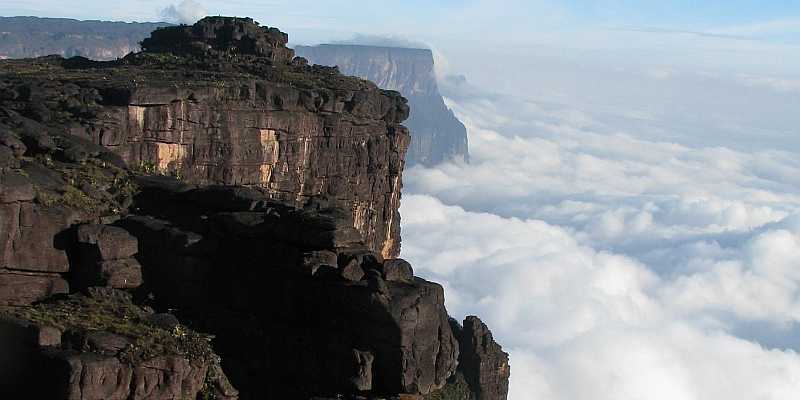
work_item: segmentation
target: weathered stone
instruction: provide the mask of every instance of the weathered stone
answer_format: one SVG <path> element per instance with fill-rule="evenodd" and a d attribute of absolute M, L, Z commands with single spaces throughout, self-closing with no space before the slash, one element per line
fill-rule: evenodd
<path fill-rule="evenodd" d="M 368 284 L 368 288 L 374 292 L 381 295 L 385 296 L 389 296 L 389 288 L 380 272 L 376 270 L 370 269 L 366 273 Z"/>
<path fill-rule="evenodd" d="M 12 273 L 0 271 L 0 305 L 28 305 L 34 302 L 42 300 L 56 294 L 63 294 L 68 293 L 69 289 L 68 283 L 60 277 L 48 274 L 32 274 Z"/>
<path fill-rule="evenodd" d="M 13 317 L 0 316 L 0 336 L 6 336 L 18 338 L 18 342 L 26 346 L 50 347 L 60 345 L 62 332 L 58 328 L 47 325 L 39 324 Z M 0 341 L 7 349 L 10 345 L 8 341 Z"/>
<path fill-rule="evenodd" d="M 116 226 L 93 224 L 84 224 L 77 227 L 76 237 L 78 252 L 73 262 L 74 283 L 80 288 L 86 288 L 92 286 L 105 286 L 120 289 L 133 289 L 139 287 L 142 283 L 142 268 L 138 261 L 131 257 L 138 252 L 138 240 L 124 229 Z"/>
<path fill-rule="evenodd" d="M 372 389 L 373 370 L 372 370 L 375 357 L 370 352 L 353 349 L 352 353 L 353 353 L 354 374 L 351 379 L 354 391 L 367 391 Z"/>
<path fill-rule="evenodd" d="M 340 249 L 338 253 L 338 262 L 340 267 L 343 267 L 347 265 L 352 261 L 356 261 L 365 271 L 372 269 L 380 270 L 382 259 L 380 255 L 366 249 L 362 246 L 344 249 Z"/>
<path fill-rule="evenodd" d="M 89 290 L 91 298 L 80 295 L 72 295 L 61 300 L 45 303 L 34 309 L 18 308 L 11 310 L 18 317 L 0 317 L 0 342 L 4 351 L 0 352 L 0 398 L 69 399 L 141 399 L 172 400 L 197 398 L 208 381 L 204 396 L 218 394 L 218 398 L 232 400 L 237 399 L 237 393 L 217 364 L 217 356 L 211 353 L 206 339 L 187 328 L 180 332 L 180 337 L 175 337 L 176 333 L 155 329 L 143 320 L 150 312 L 133 304 L 129 294 L 111 289 Z M 59 324 L 66 326 L 62 342 L 48 337 L 55 332 L 30 321 L 57 316 Z M 97 329 L 105 325 L 107 329 Z"/>
<path fill-rule="evenodd" d="M 28 153 L 32 155 L 39 154 L 48 154 L 53 152 L 58 148 L 55 142 L 48 132 L 48 128 L 41 124 L 30 120 L 24 120 L 23 125 L 20 126 L 21 138 L 20 138 L 26 147 Z"/>
<path fill-rule="evenodd" d="M 0 203 L 25 202 L 32 201 L 35 197 L 35 193 L 33 185 L 27 178 L 17 173 L 5 173 L 0 178 Z"/>
<path fill-rule="evenodd" d="M 38 333 L 37 344 L 42 347 L 49 346 L 59 346 L 61 343 L 61 338 L 62 334 L 61 330 L 55 327 L 43 325 L 44 326 L 37 326 Z"/>
<path fill-rule="evenodd" d="M 337 267 L 337 254 L 334 252 L 326 250 L 316 251 L 306 252 L 302 254 L 301 267 L 303 272 L 309 275 L 315 275 L 318 269 L 322 266 L 327 266 L 335 268 Z"/>
<path fill-rule="evenodd" d="M 0 145 L 0 168 L 4 169 L 19 168 L 20 166 L 20 161 L 16 158 L 12 149 L 8 147 Z"/>
<path fill-rule="evenodd" d="M 361 281 L 365 275 L 364 271 L 361 266 L 358 260 L 353 259 L 346 265 L 340 269 L 340 275 L 344 278 L 351 281 L 356 282 Z"/>
<path fill-rule="evenodd" d="M 99 268 L 98 284 L 109 287 L 120 289 L 133 289 L 139 287 L 142 283 L 142 275 L 141 266 L 136 259 L 130 258 L 128 259 L 120 259 L 100 262 Z"/>
<path fill-rule="evenodd" d="M 8 130 L 0 127 L 0 144 L 9 148 L 12 150 L 14 157 L 19 158 L 23 156 L 26 152 L 27 148 L 23 142 L 19 138 L 14 135 Z"/>
<path fill-rule="evenodd" d="M 178 319 L 174 315 L 167 313 L 157 313 L 152 315 L 148 318 L 148 322 L 153 325 L 163 329 L 169 330 L 173 330 L 181 324 Z"/>
<path fill-rule="evenodd" d="M 66 272 L 70 268 L 66 252 L 66 238 L 64 233 L 74 221 L 78 220 L 78 213 L 63 207 L 45 207 L 35 204 L 25 202 L 17 203 L 0 204 L 0 216 L 2 220 L 0 224 L 0 266 L 10 269 L 29 271 L 56 272 Z"/>
<path fill-rule="evenodd" d="M 178 357 L 159 357 L 143 362 L 135 367 L 133 373 L 134 377 L 131 388 L 131 397 L 136 400 L 155 399 L 173 399 L 194 398 L 203 386 L 208 366 L 201 364 L 194 364 L 184 358 Z"/>
<path fill-rule="evenodd" d="M 340 228 L 319 233 L 323 239 L 342 247 L 363 242 L 372 250 L 390 258 L 400 253 L 399 209 L 403 157 L 411 137 L 401 123 L 409 114 L 407 103 L 397 92 L 379 90 L 373 83 L 337 74 L 336 69 L 298 64 L 290 65 L 292 50 L 285 47 L 285 33 L 259 26 L 248 19 L 211 18 L 201 20 L 195 27 L 172 27 L 157 31 L 143 46 L 149 53 L 134 54 L 122 60 L 104 64 L 78 60 L 41 59 L 33 62 L 49 71 L 46 80 L 26 72 L 36 67 L 0 64 L 0 78 L 9 85 L 32 94 L 23 100 L 2 103 L 21 114 L 47 122 L 22 121 L 18 129 L 31 154 L 52 154 L 55 159 L 74 163 L 107 156 L 74 138 L 91 137 L 92 142 L 114 151 L 129 165 L 180 178 L 188 184 L 257 186 L 265 198 L 300 208 L 317 196 L 329 196 L 333 206 L 350 214 L 351 229 Z M 70 119 L 69 134 L 53 134 L 66 130 L 62 123 L 43 116 L 47 113 L 32 111 L 35 104 Z M 43 142 L 58 136 L 58 145 Z M 57 104 L 46 100 L 53 98 L 64 99 Z M 172 53 L 170 57 L 154 55 L 161 52 Z"/>
<path fill-rule="evenodd" d="M 192 26 L 167 27 L 158 29 L 142 42 L 142 47 L 144 51 L 157 53 L 161 52 L 213 56 L 249 54 L 266 58 L 277 63 L 284 63 L 290 61 L 294 56 L 294 52 L 286 47 L 289 36 L 275 28 L 259 27 L 251 18 L 205 17 Z"/>
<path fill-rule="evenodd" d="M 214 364 L 209 367 L 208 378 L 213 386 L 213 398 L 221 400 L 233 400 L 237 399 L 239 395 L 239 391 L 235 389 L 222 369 L 218 364 Z"/>
<path fill-rule="evenodd" d="M 67 384 L 62 397 L 70 400 L 124 400 L 128 398 L 132 375 L 132 369 L 114 357 L 103 356 L 91 353 L 57 352 L 52 352 L 53 364 L 58 366 L 53 370 L 63 370 L 67 378 L 62 384 Z"/>
<path fill-rule="evenodd" d="M 84 245 L 85 250 L 95 252 L 97 254 L 90 255 L 98 260 L 115 260 L 119 259 L 130 258 L 138 252 L 138 242 L 136 238 L 120 227 L 106 225 L 92 224 L 87 224 L 78 226 L 77 233 L 77 240 L 79 244 Z"/>
<path fill-rule="evenodd" d="M 386 281 L 403 282 L 410 282 L 413 278 L 413 268 L 408 262 L 402 259 L 392 259 L 390 260 L 385 260 L 383 264 L 383 276 Z"/>
<path fill-rule="evenodd" d="M 117 355 L 121 350 L 125 349 L 132 344 L 130 340 L 120 335 L 119 335 L 104 331 L 97 331 L 95 332 L 91 332 L 87 335 L 86 340 L 87 344 L 96 352 L 102 354 Z"/>
<path fill-rule="evenodd" d="M 489 329 L 478 317 L 468 316 L 464 321 L 463 327 L 457 334 L 460 349 L 459 370 L 463 372 L 466 381 L 475 395 L 477 400 L 503 400 L 507 399 L 510 370 L 508 354 L 503 351 L 500 345 L 495 342 Z"/>
<path fill-rule="evenodd" d="M 336 69 L 292 62 L 284 34 L 246 19 L 209 18 L 192 27 L 182 26 L 159 31 L 146 44 L 147 51 L 108 63 L 53 57 L 16 63 L 0 62 L 0 89 L 12 86 L 14 94 L 0 94 L 0 122 L 19 134 L 27 149 L 21 165 L 36 186 L 36 205 L 24 189 L 0 202 L 1 268 L 67 272 L 53 266 L 57 254 L 75 268 L 68 275 L 82 292 L 88 292 L 89 318 L 73 318 L 78 313 L 57 311 L 66 326 L 61 345 L 37 346 L 32 357 L 49 356 L 48 378 L 61 394 L 42 398 L 89 398 L 162 399 L 195 398 L 205 382 L 206 394 L 233 399 L 232 381 L 247 398 L 302 398 L 331 393 L 423 396 L 443 387 L 456 370 L 459 348 L 448 321 L 441 286 L 414 277 L 411 266 L 399 259 L 399 207 L 403 159 L 410 135 L 400 124 L 408 115 L 407 102 L 395 92 L 378 90 L 373 83 L 341 76 Z M 230 379 L 228 383 L 203 335 L 186 335 L 189 325 L 211 333 Z M 83 296 L 75 295 L 24 309 L 33 310 L 66 303 L 68 311 Z M 192 322 L 180 326 L 173 317 L 153 315 L 153 310 L 178 310 Z M 84 224 L 70 229 L 78 221 L 110 221 L 113 214 L 114 226 Z M 95 285 L 131 288 L 143 284 L 129 295 Z M 160 175 L 131 180 L 125 162 L 143 175 Z M 46 295 L 37 292 L 35 296 L 11 296 L 26 303 Z M 41 256 L 19 240 L 29 238 Z M 56 274 L 34 274 L 39 278 L 60 279 Z M 0 295 L 9 280 L 0 275 Z M 133 295 L 148 307 L 132 306 Z M 120 156 L 115 162 L 100 145 Z M 117 202 L 119 193 L 127 193 L 127 203 Z M 80 210 L 76 218 L 63 217 Z"/>

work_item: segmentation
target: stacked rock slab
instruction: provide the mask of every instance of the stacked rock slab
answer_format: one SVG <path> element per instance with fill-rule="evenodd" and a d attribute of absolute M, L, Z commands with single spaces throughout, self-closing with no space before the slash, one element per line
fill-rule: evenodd
<path fill-rule="evenodd" d="M 8 100 L 4 100 L 0 112 L 0 155 L 6 155 L 0 162 L 0 266 L 0 305 L 27 305 L 54 295 L 69 293 L 69 285 L 66 278 L 77 260 L 69 254 L 75 247 L 74 226 L 82 222 L 99 221 L 102 215 L 119 213 L 132 198 L 126 187 L 130 175 L 117 165 L 124 165 L 117 156 L 102 147 L 58 129 L 51 128 L 27 117 L 8 107 Z M 111 261 L 127 262 L 129 274 L 135 275 L 136 263 L 131 257 L 138 251 L 135 242 L 128 245 L 124 260 L 103 259 L 107 274 L 115 274 L 118 269 Z M 95 245 L 111 245 L 106 239 L 95 240 Z M 134 281 L 128 287 L 138 286 Z M 119 286 L 109 281 L 109 286 Z"/>
<path fill-rule="evenodd" d="M 142 284 L 141 267 L 138 261 L 133 257 L 138 251 L 138 243 L 136 239 L 123 229 L 118 227 L 98 224 L 85 224 L 77 227 L 77 264 L 73 272 L 75 282 L 83 287 L 90 287 L 94 286 L 124 289 L 136 289 Z"/>
<path fill-rule="evenodd" d="M 67 293 L 69 289 L 67 281 L 61 276 L 70 269 L 64 246 L 57 240 L 59 233 L 67 228 L 78 219 L 77 213 L 65 207 L 45 207 L 35 202 L 36 194 L 32 183 L 23 165 L 23 158 L 27 150 L 26 146 L 4 126 L 0 125 L 0 154 L 6 153 L 5 167 L 0 168 L 0 305 L 21 305 L 44 299 L 54 294 Z"/>
<path fill-rule="evenodd" d="M 16 94 L 0 91 L 0 273 L 0 398 L 61 399 L 160 399 L 193 398 L 203 390 L 222 399 L 235 399 L 237 393 L 227 381 L 207 340 L 182 327 L 177 331 L 161 328 L 147 321 L 152 311 L 133 305 L 128 293 L 118 292 L 116 288 L 132 290 L 141 285 L 141 270 L 137 260 L 138 244 L 135 238 L 120 228 L 106 224 L 127 212 L 136 190 L 123 161 L 116 155 L 84 138 L 72 135 L 63 125 L 46 125 L 30 117 L 42 115 L 32 109 L 33 105 L 14 103 Z M 97 296 L 63 298 L 70 290 L 81 289 Z M 73 88 L 56 87 L 60 93 L 71 92 L 74 98 L 87 93 Z M 178 343 L 176 337 L 193 345 L 175 349 L 168 345 Z M 193 355 L 194 349 L 202 349 L 202 357 Z"/>
<path fill-rule="evenodd" d="M 207 398 L 230 400 L 237 399 L 238 392 L 231 386 L 218 364 L 218 358 L 210 349 L 207 339 L 176 323 L 173 327 L 158 326 L 158 315 L 134 305 L 129 294 L 111 289 L 95 289 L 90 290 L 88 295 L 74 295 L 67 299 L 29 308 L 17 308 L 0 317 L 0 341 L 3 351 L 0 355 L 0 393 L 6 398 L 97 400 L 154 399 L 161 400 Z"/>

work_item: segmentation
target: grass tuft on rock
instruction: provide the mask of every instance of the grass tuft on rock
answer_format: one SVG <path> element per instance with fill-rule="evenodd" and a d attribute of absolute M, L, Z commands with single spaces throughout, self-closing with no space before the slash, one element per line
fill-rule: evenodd
<path fill-rule="evenodd" d="M 32 322 L 37 325 L 50 326 L 57 328 L 64 332 L 70 331 L 85 334 L 93 332 L 108 332 L 128 338 L 130 344 L 116 355 L 120 360 L 133 364 L 161 356 L 181 356 L 193 361 L 215 363 L 219 361 L 211 346 L 212 336 L 196 332 L 182 325 L 166 328 L 154 325 L 149 318 L 154 313 L 148 309 L 135 305 L 128 294 L 123 292 L 103 289 L 103 293 L 90 295 L 74 294 L 62 299 L 38 304 L 28 307 L 12 308 L 0 311 L 5 314 Z"/>

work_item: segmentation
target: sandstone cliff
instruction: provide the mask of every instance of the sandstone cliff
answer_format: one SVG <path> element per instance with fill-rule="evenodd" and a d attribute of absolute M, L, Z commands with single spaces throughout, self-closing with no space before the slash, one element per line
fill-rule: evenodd
<path fill-rule="evenodd" d="M 412 138 L 407 157 L 409 165 L 417 164 L 432 165 L 455 158 L 466 161 L 469 157 L 467 135 L 465 127 L 446 106 L 438 89 L 434 71 L 434 59 L 431 50 L 403 48 L 354 45 L 325 44 L 317 46 L 299 46 L 295 48 L 298 55 L 306 58 L 313 63 L 338 67 L 342 73 L 360 77 L 374 82 L 381 88 L 399 91 L 408 99 L 412 111 L 406 123 L 411 132 Z"/>
<path fill-rule="evenodd" d="M 0 391 L 8 395 L 74 399 L 299 398 L 350 396 L 428 396 L 432 398 L 505 399 L 509 361 L 483 324 L 467 319 L 463 328 L 447 319 L 442 286 L 413 276 L 413 267 L 399 258 L 399 204 L 403 162 L 409 132 L 400 123 L 409 115 L 405 99 L 364 80 L 342 76 L 333 68 L 309 66 L 285 46 L 288 37 L 277 29 L 258 26 L 251 19 L 211 17 L 193 26 L 160 29 L 142 44 L 146 51 L 111 63 L 55 57 L 0 62 L 0 329 Z"/>
<path fill-rule="evenodd" d="M 409 165 L 419 164 L 432 165 L 451 159 L 469 160 L 466 129 L 446 106 L 438 90 L 434 72 L 434 59 L 431 50 L 390 47 L 351 45 L 322 45 L 317 46 L 300 46 L 296 48 L 297 55 L 307 58 L 310 62 L 323 65 L 338 66 L 343 74 L 360 77 L 375 82 L 380 88 L 398 91 L 408 99 L 413 112 L 405 124 L 411 130 L 413 139 L 410 144 L 406 160 Z M 170 26 L 166 23 L 131 23 L 100 21 L 83 21 L 55 18 L 19 17 L 0 17 L 0 58 L 25 58 L 55 55 L 67 57 L 80 56 L 95 60 L 111 60 L 123 57 L 131 52 L 139 51 L 141 42 L 157 27 Z"/>

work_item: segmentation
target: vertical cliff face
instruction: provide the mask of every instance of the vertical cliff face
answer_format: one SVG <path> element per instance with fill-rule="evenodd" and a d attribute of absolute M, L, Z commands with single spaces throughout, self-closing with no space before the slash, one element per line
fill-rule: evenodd
<path fill-rule="evenodd" d="M 70 122 L 71 133 L 84 135 L 120 155 L 132 167 L 177 177 L 187 183 L 256 186 L 274 200 L 305 207 L 314 198 L 351 211 L 354 225 L 363 236 L 368 247 L 388 258 L 399 255 L 399 206 L 403 163 L 409 140 L 407 129 L 399 123 L 409 115 L 406 100 L 395 92 L 379 90 L 373 83 L 339 75 L 333 69 L 289 64 L 294 54 L 285 46 L 287 35 L 272 30 L 253 37 L 252 27 L 233 26 L 217 21 L 220 26 L 180 27 L 158 33 L 143 43 L 148 51 L 128 58 L 114 66 L 78 60 L 69 65 L 43 62 L 39 67 L 57 74 L 56 80 L 44 80 L 36 70 L 20 74 L 31 80 L 17 97 L 38 105 L 37 118 L 47 122 L 58 118 L 44 105 L 88 101 L 92 104 L 75 111 L 79 120 Z M 56 93 L 40 89 L 57 85 Z M 80 98 L 67 99 L 73 92 L 82 93 Z M 171 46 L 172 52 L 164 53 L 164 46 Z M 237 62 L 229 62 L 235 53 Z"/>
<path fill-rule="evenodd" d="M 334 67 L 309 66 L 286 47 L 287 35 L 244 18 L 207 17 L 194 25 L 157 30 L 143 45 L 145 51 L 109 63 L 56 57 L 0 61 L 0 240 L 4 244 L 0 252 L 0 397 L 85 399 L 268 398 L 439 398 L 451 388 L 467 387 L 466 397 L 503 400 L 508 376 L 507 358 L 484 325 L 465 320 L 464 329 L 448 320 L 442 286 L 415 276 L 411 264 L 395 257 L 399 249 L 398 211 L 402 172 L 409 135 L 401 123 L 408 115 L 408 104 L 397 92 L 384 90 L 369 82 L 341 75 Z"/>
<path fill-rule="evenodd" d="M 322 65 L 339 66 L 341 73 L 360 77 L 374 82 L 383 89 L 399 91 L 409 100 L 412 112 L 405 124 L 411 131 L 413 139 L 410 144 L 406 161 L 411 165 L 415 164 L 432 165 L 451 159 L 468 160 L 468 147 L 466 129 L 446 106 L 438 90 L 434 72 L 434 60 L 430 50 L 386 47 L 350 45 L 322 45 L 313 47 L 303 46 L 296 47 L 297 55 L 307 58 L 310 62 Z M 80 56 L 95 60 L 113 60 L 139 50 L 141 41 L 147 38 L 153 29 L 170 25 L 165 23 L 130 23 L 99 21 L 81 21 L 66 19 L 26 17 L 0 17 L 0 59 L 35 57 L 50 55 L 60 55 L 66 57 Z"/>
<path fill-rule="evenodd" d="M 468 147 L 466 130 L 463 125 L 446 106 L 438 90 L 434 72 L 434 60 L 431 50 L 353 45 L 320 45 L 318 46 L 299 46 L 295 49 L 298 55 L 306 58 L 312 63 L 324 65 L 338 66 L 342 73 L 359 77 L 373 81 L 381 88 L 400 91 L 408 100 L 412 111 L 406 123 L 411 132 L 412 139 L 406 161 L 411 165 L 415 164 L 432 165 L 452 159 L 468 160 Z"/>
<path fill-rule="evenodd" d="M 66 57 L 81 56 L 97 60 L 113 60 L 139 50 L 139 42 L 145 38 L 156 28 L 169 25 L 165 23 L 132 23 L 101 21 L 82 21 L 59 18 L 13 17 L 0 17 L 0 58 L 25 58 L 52 55 L 60 55 Z"/>

